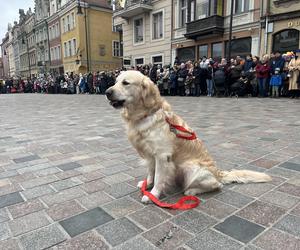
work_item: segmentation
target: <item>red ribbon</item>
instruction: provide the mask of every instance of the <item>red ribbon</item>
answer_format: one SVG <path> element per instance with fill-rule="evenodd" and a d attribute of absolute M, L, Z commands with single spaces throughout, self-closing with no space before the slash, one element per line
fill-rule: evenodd
<path fill-rule="evenodd" d="M 171 132 L 172 130 L 176 135 L 176 137 L 183 139 L 189 140 L 193 140 L 197 139 L 197 137 L 195 133 L 195 132 L 188 131 L 187 129 L 181 126 L 173 124 L 168 118 L 166 118 L 166 122 L 170 125 Z M 178 131 L 189 134 L 190 136 L 183 135 L 177 132 Z"/>
<path fill-rule="evenodd" d="M 163 208 L 176 209 L 181 210 L 185 210 L 192 209 L 196 207 L 200 204 L 200 200 L 197 197 L 193 196 L 185 196 L 180 199 L 177 203 L 173 204 L 166 203 L 162 202 L 158 199 L 152 194 L 146 190 L 147 188 L 147 180 L 144 180 L 141 190 L 143 195 L 145 195 L 154 203 L 158 206 Z M 193 203 L 185 203 L 189 201 L 193 201 Z"/>

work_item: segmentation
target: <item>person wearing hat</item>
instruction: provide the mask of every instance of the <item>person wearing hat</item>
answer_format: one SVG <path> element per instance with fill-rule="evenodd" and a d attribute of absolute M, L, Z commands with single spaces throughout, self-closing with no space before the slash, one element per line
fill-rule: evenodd
<path fill-rule="evenodd" d="M 293 98 L 299 98 L 300 92 L 300 49 L 299 49 L 295 51 L 295 57 L 291 59 L 291 60 L 288 66 L 289 74 L 290 76 L 289 81 L 289 91 L 292 99 Z"/>
<path fill-rule="evenodd" d="M 272 75 L 270 81 L 270 85 L 272 88 L 272 97 L 279 97 L 279 89 L 282 84 L 282 78 L 280 74 L 280 68 L 276 68 L 275 70 L 275 74 Z"/>

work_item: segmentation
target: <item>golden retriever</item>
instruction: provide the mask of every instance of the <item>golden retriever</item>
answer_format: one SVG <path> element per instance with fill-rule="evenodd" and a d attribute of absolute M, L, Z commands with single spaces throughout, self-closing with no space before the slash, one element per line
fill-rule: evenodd
<path fill-rule="evenodd" d="M 153 186 L 151 193 L 158 198 L 171 187 L 180 185 L 186 195 L 194 195 L 215 190 L 220 188 L 225 184 L 235 182 L 239 183 L 260 182 L 266 182 L 271 180 L 271 177 L 263 173 L 245 170 L 239 170 L 225 171 L 218 169 L 214 161 L 199 138 L 192 141 L 176 137 L 176 133 L 181 133 L 183 132 L 171 130 L 167 119 L 173 124 L 179 125 L 190 131 L 192 131 L 184 120 L 173 112 L 168 102 L 161 97 L 158 89 L 152 81 L 141 73 L 137 71 L 125 71 L 120 74 L 116 80 L 116 84 L 106 91 L 106 96 L 112 106 L 118 109 L 122 109 L 122 115 L 126 123 L 127 127 L 128 138 L 139 154 L 144 160 L 148 170 L 147 183 L 149 188 Z M 141 201 L 145 203 L 149 202 L 149 198 L 144 196 Z M 143 182 L 139 182 L 138 187 L 141 187 Z"/>

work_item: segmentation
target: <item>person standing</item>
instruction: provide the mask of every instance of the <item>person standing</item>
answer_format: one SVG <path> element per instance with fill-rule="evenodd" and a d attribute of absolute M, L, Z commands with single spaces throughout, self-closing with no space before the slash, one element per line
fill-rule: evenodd
<path fill-rule="evenodd" d="M 272 97 L 279 97 L 279 88 L 282 84 L 282 78 L 280 74 L 280 69 L 278 68 L 276 69 L 275 70 L 275 74 L 273 74 L 270 80 L 270 85 L 272 88 Z"/>
<path fill-rule="evenodd" d="M 288 66 L 290 76 L 289 81 L 289 91 L 292 99 L 293 98 L 299 98 L 300 93 L 300 53 L 300 49 L 295 51 L 295 57 L 292 59 L 291 60 Z"/>
<path fill-rule="evenodd" d="M 188 73 L 188 69 L 187 71 L 186 66 L 183 62 L 180 66 L 180 68 L 178 72 L 178 80 L 177 78 L 178 86 L 178 91 L 180 96 L 185 96 L 185 83 Z"/>
<path fill-rule="evenodd" d="M 256 71 L 256 76 L 258 84 L 259 94 L 260 97 L 265 97 L 267 93 L 267 79 L 269 78 L 270 72 L 270 65 L 269 67 L 268 62 L 263 60 L 264 61 L 259 61 L 255 69 Z"/>

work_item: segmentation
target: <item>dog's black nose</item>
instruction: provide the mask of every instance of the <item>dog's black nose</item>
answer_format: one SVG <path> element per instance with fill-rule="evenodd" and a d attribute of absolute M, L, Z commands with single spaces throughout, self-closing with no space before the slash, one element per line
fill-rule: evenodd
<path fill-rule="evenodd" d="M 108 89 L 107 89 L 105 93 L 108 99 L 110 99 L 111 98 L 113 94 L 113 90 L 110 88 Z"/>

